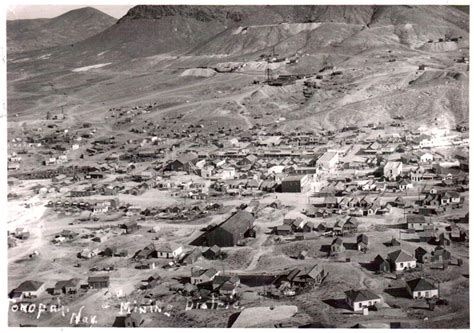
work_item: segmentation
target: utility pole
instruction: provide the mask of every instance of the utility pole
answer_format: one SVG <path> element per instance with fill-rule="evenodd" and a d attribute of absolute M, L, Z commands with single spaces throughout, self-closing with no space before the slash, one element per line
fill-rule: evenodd
<path fill-rule="evenodd" d="M 266 73 L 266 82 L 269 82 L 271 78 L 272 73 L 270 68 L 267 67 L 265 71 Z"/>

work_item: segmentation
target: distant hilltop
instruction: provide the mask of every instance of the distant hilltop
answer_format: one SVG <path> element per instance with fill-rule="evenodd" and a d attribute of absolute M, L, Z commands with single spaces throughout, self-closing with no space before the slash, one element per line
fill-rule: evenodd
<path fill-rule="evenodd" d="M 115 23 L 116 19 L 92 7 L 87 7 L 74 10 L 50 19 L 31 19 L 11 20 L 7 21 L 7 48 L 9 53 L 29 51 L 63 45 L 76 42 L 87 38 L 101 32 Z"/>

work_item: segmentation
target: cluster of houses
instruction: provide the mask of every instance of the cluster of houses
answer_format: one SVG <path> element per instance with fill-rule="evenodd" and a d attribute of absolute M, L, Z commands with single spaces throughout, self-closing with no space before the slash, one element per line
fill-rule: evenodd
<path fill-rule="evenodd" d="M 345 300 L 348 306 L 355 312 L 366 311 L 375 308 L 383 303 L 383 298 L 372 291 L 368 289 L 352 290 L 345 291 Z M 407 292 L 412 299 L 431 299 L 439 296 L 439 288 L 424 278 L 416 278 L 405 282 L 405 288 Z"/>
<path fill-rule="evenodd" d="M 170 126 L 154 125 L 151 121 L 131 128 L 134 139 L 102 135 L 87 122 L 75 131 L 54 126 L 9 144 L 8 171 L 19 179 L 52 179 L 51 190 L 41 185 L 37 193 L 46 196 L 51 192 L 60 193 L 46 205 L 59 213 L 76 214 L 81 221 L 97 220 L 105 215 L 120 212 L 125 216 L 114 228 L 98 229 L 85 234 L 65 229 L 55 235 L 51 242 L 58 245 L 79 240 L 88 244 L 77 253 L 81 263 L 95 262 L 97 256 L 129 258 L 131 268 L 143 270 L 185 266 L 192 267 L 183 281 L 172 289 L 198 303 L 217 297 L 232 302 L 238 298 L 244 276 L 212 268 L 201 268 L 194 264 L 202 257 L 208 260 L 225 260 L 229 247 L 244 246 L 257 235 L 256 219 L 261 208 L 255 198 L 251 204 L 234 209 L 219 222 L 210 223 L 190 244 L 192 248 L 156 237 L 153 242 L 141 243 L 139 250 L 131 254 L 119 245 L 99 245 L 112 237 L 132 234 L 142 228 L 136 221 L 140 219 L 190 220 L 218 212 L 223 206 L 218 200 L 263 196 L 269 193 L 303 194 L 309 200 L 304 209 L 286 215 L 281 224 L 272 227 L 271 232 L 278 236 L 294 236 L 294 240 L 310 240 L 312 235 L 332 237 L 327 246 L 329 255 L 336 257 L 348 250 L 368 252 L 370 239 L 359 226 L 361 218 L 367 217 L 372 219 L 392 213 L 393 208 L 404 209 L 403 229 L 421 243 L 412 254 L 401 248 L 401 239 L 388 241 L 389 246 L 399 248 L 385 255 L 377 255 L 369 265 L 374 272 L 388 274 L 416 273 L 425 265 L 445 267 L 454 260 L 449 249 L 450 242 L 466 242 L 469 233 L 454 220 L 443 233 L 431 219 L 447 212 L 456 212 L 464 203 L 463 194 L 469 184 L 466 134 L 404 130 L 399 133 L 365 137 L 367 133 L 384 128 L 383 124 L 370 124 L 366 127 L 348 126 L 339 133 L 332 131 L 282 131 L 276 126 L 255 126 L 247 130 L 218 128 L 209 129 L 200 124 L 179 128 L 182 114 L 167 117 Z M 274 275 L 272 296 L 293 296 L 325 282 L 328 273 L 321 264 L 290 269 Z M 88 277 L 86 283 L 76 278 L 55 282 L 51 295 L 77 294 L 83 288 L 100 289 L 109 288 L 112 275 L 95 274 Z M 384 299 L 372 290 L 363 289 L 345 291 L 345 302 L 354 311 L 366 311 L 382 304 Z M 166 206 L 141 208 L 140 204 L 123 204 L 117 199 L 118 195 L 132 195 L 134 202 L 140 202 L 140 196 L 152 190 L 166 193 L 177 202 Z M 423 277 L 405 281 L 405 288 L 412 299 L 439 297 L 439 287 Z M 115 125 L 124 127 L 134 124 L 135 117 L 153 110 L 157 103 L 131 109 L 121 108 L 109 110 L 108 116 Z M 41 297 L 46 291 L 44 282 L 26 280 L 11 292 L 11 298 L 22 300 Z M 42 155 L 43 165 L 36 170 L 22 171 L 19 142 L 35 145 L 35 152 Z M 164 281 L 157 273 L 139 282 L 138 289 L 151 290 Z M 9 234 L 8 245 L 13 248 L 18 240 L 28 240 L 28 230 L 19 228 Z M 137 327 L 144 322 L 139 316 L 126 315 L 118 326 Z M 445 156 L 435 148 L 448 146 L 461 148 L 455 156 Z M 95 162 L 75 164 L 73 154 Z M 354 159 L 347 158 L 356 145 L 361 146 Z M 277 209 L 281 208 L 281 202 L 276 200 L 267 206 Z M 307 260 L 307 252 L 302 251 L 297 259 Z M 325 218 L 337 215 L 334 224 Z M 318 218 L 317 224 L 307 218 Z M 99 199 L 95 196 L 113 196 Z"/>
<path fill-rule="evenodd" d="M 27 280 L 18 285 L 17 287 L 10 291 L 9 295 L 10 299 L 18 301 L 34 300 L 44 296 L 48 292 L 52 295 L 64 295 L 77 294 L 82 289 L 97 289 L 108 288 L 110 285 L 110 277 L 106 275 L 102 275 L 100 276 L 89 276 L 86 282 L 82 279 L 74 278 L 67 280 L 61 280 L 56 282 L 52 288 L 46 288 L 46 283 L 41 281 L 31 280 Z"/>

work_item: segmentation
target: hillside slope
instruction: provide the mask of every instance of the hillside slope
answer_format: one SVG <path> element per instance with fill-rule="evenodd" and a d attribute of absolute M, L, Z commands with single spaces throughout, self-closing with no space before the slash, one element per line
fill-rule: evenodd
<path fill-rule="evenodd" d="M 136 6 L 115 24 L 88 39 L 65 46 L 17 54 L 8 58 L 8 106 L 10 111 L 22 114 L 41 112 L 63 104 L 78 113 L 101 107 L 156 101 L 165 105 L 159 112 L 181 112 L 187 121 L 198 121 L 212 125 L 214 121 L 247 121 L 253 117 L 286 118 L 277 126 L 290 130 L 296 128 L 335 128 L 369 122 L 390 123 L 395 116 L 403 115 L 415 124 L 455 123 L 468 118 L 469 74 L 469 15 L 458 9 L 446 6 L 160 6 Z M 309 97 L 304 94 L 304 78 L 283 86 L 272 86 L 264 83 L 267 70 L 274 76 L 285 74 L 299 74 L 317 81 L 318 88 Z M 277 54 L 278 60 L 265 56 L 273 52 Z"/>
<path fill-rule="evenodd" d="M 96 9 L 87 6 L 86 8 L 76 9 L 54 18 L 48 19 L 13 20 L 7 22 L 7 49 L 8 53 L 22 52 L 58 46 L 73 43 L 90 37 L 100 32 L 114 24 L 118 20 Z"/>

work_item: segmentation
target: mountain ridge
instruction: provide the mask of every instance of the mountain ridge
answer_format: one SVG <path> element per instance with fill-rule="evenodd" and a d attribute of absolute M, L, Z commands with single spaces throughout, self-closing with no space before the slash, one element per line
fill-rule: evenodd
<path fill-rule="evenodd" d="M 7 21 L 7 49 L 8 53 L 14 53 L 31 51 L 59 46 L 85 39 L 101 32 L 108 27 L 114 24 L 117 20 L 111 16 L 91 7 L 86 7 L 75 9 L 53 18 L 49 18 L 10 20 Z"/>

